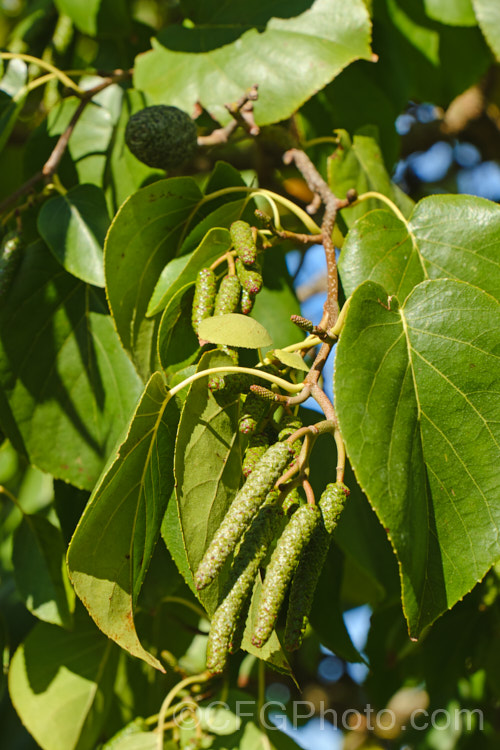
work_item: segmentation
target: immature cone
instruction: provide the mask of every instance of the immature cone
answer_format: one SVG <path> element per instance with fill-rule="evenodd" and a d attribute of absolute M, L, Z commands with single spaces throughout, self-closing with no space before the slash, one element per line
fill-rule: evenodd
<path fill-rule="evenodd" d="M 198 334 L 199 325 L 202 320 L 212 316 L 214 307 L 216 292 L 216 279 L 214 271 L 209 268 L 202 268 L 198 273 L 196 281 L 192 309 L 192 327 L 196 334 Z"/>
<path fill-rule="evenodd" d="M 221 282 L 216 296 L 214 310 L 214 316 L 224 315 L 236 312 L 239 304 L 241 288 L 240 282 L 236 275 L 226 275 Z"/>
<path fill-rule="evenodd" d="M 246 265 L 252 265 L 256 262 L 257 256 L 257 249 L 250 225 L 244 221 L 239 220 L 232 223 L 230 227 L 230 234 L 233 245 L 239 259 Z"/>
<path fill-rule="evenodd" d="M 125 132 L 125 142 L 132 153 L 141 161 L 149 166 L 166 170 L 180 165 L 194 154 L 197 148 L 197 129 L 195 124 L 188 114 L 174 106 L 154 105 L 143 109 L 131 116 L 127 124 Z"/>
<path fill-rule="evenodd" d="M 302 554 L 291 585 L 286 623 L 284 643 L 286 649 L 292 651 L 300 648 L 306 629 L 309 615 L 313 604 L 315 591 L 329 548 L 333 532 L 337 525 L 349 491 L 345 485 L 338 483 L 327 485 L 321 496 L 319 503 L 321 514 L 321 522 L 315 530 L 309 543 Z"/>
<path fill-rule="evenodd" d="M 234 549 L 241 536 L 292 458 L 291 448 L 285 443 L 276 443 L 269 447 L 235 497 L 204 555 L 195 576 L 195 583 L 198 590 L 203 589 L 213 581 L 222 567 L 225 561 Z"/>

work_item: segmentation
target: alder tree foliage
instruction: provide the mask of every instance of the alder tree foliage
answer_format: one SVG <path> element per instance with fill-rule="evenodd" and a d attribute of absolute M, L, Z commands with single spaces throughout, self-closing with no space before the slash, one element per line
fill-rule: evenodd
<path fill-rule="evenodd" d="M 370 706 L 395 710 L 396 722 L 342 726 L 344 748 L 497 748 L 499 739 L 500 523 L 500 207 L 486 199 L 439 190 L 409 196 L 390 179 L 399 155 L 439 141 L 469 140 L 495 155 L 499 124 L 500 15 L 497 0 L 288 0 L 284 2 L 28 0 L 7 4 L 0 20 L 0 221 L 0 483 L 0 639 L 4 669 L 0 677 L 0 746 L 49 750 L 216 748 L 297 748 L 295 738 L 272 728 L 262 709 L 277 682 L 292 698 L 281 709 L 291 718 L 293 701 L 313 699 L 338 712 Z M 291 249 L 306 255 L 313 244 L 324 248 L 326 301 L 319 319 L 304 318 L 285 260 Z M 367 644 L 360 654 L 346 629 L 342 612 L 364 604 L 373 608 Z M 393 123 L 409 105 L 432 101 L 437 115 L 401 139 Z M 415 711 L 481 711 L 442 728 L 411 726 L 407 718 Z M 326 646 L 340 670 L 337 681 L 318 683 L 317 670 Z M 361 685 L 348 676 L 348 664 L 368 665 Z M 334 357 L 333 391 L 324 369 Z"/>

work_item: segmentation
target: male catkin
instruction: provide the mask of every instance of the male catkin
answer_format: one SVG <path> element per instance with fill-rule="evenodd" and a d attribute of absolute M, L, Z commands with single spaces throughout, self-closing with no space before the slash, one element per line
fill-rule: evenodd
<path fill-rule="evenodd" d="M 196 573 L 195 582 L 197 589 L 202 589 L 212 582 L 222 567 L 229 554 L 233 551 L 238 540 L 258 510 L 292 458 L 292 453 L 289 446 L 285 443 L 276 443 L 269 447 L 252 472 L 234 499 L 205 553 Z"/>
<path fill-rule="evenodd" d="M 221 282 L 215 299 L 214 312 L 214 316 L 223 315 L 233 313 L 238 309 L 240 298 L 241 286 L 238 278 L 234 275 L 226 275 Z"/>
<path fill-rule="evenodd" d="M 271 634 L 288 588 L 303 551 L 309 542 L 321 519 L 319 508 L 314 505 L 303 505 L 295 511 L 280 537 L 267 567 L 261 594 L 252 641 L 255 646 L 262 647 L 267 641 Z"/>
<path fill-rule="evenodd" d="M 281 511 L 277 505 L 265 505 L 259 511 L 253 522 L 245 533 L 233 562 L 222 600 L 212 618 L 207 646 L 207 669 L 214 674 L 222 672 L 225 667 L 229 653 L 234 649 L 235 631 L 241 630 L 240 621 L 245 611 L 245 605 L 251 594 L 256 576 L 278 527 Z"/>
<path fill-rule="evenodd" d="M 199 325 L 202 320 L 212 316 L 213 312 L 216 292 L 216 279 L 214 271 L 209 268 L 202 268 L 198 273 L 195 286 L 195 290 L 192 309 L 192 327 L 196 334 L 198 334 Z"/>
<path fill-rule="evenodd" d="M 257 248 L 253 236 L 252 229 L 248 223 L 241 220 L 239 220 L 232 223 L 230 227 L 230 234 L 232 243 L 239 259 L 246 265 L 250 265 L 254 264 L 257 258 Z"/>
<path fill-rule="evenodd" d="M 337 525 L 349 491 L 345 485 L 338 483 L 327 485 L 318 503 L 321 513 L 321 523 L 317 526 L 309 543 L 302 554 L 291 584 L 287 616 L 284 643 L 286 649 L 290 651 L 296 650 L 301 646 L 312 606 L 317 585 L 329 548 L 333 532 Z"/>

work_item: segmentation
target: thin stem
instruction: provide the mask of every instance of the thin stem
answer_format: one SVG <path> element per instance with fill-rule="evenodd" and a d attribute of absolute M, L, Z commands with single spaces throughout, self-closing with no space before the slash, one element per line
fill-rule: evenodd
<path fill-rule="evenodd" d="M 405 224 L 407 224 L 407 220 L 401 211 L 393 201 L 383 194 L 379 193 L 375 191 L 369 191 L 360 195 L 359 195 L 355 201 L 351 203 L 348 207 L 355 206 L 360 203 L 367 200 L 371 199 L 375 199 L 385 203 L 397 217 Z"/>
<path fill-rule="evenodd" d="M 19 502 L 18 498 L 5 487 L 2 485 L 0 485 L 0 494 L 3 494 L 11 500 L 11 501 L 20 512 L 24 515 L 24 512 Z"/>
<path fill-rule="evenodd" d="M 345 469 L 346 457 L 345 446 L 339 429 L 336 429 L 334 433 L 334 438 L 336 443 L 337 453 L 336 481 L 343 484 L 344 478 L 344 473 Z"/>
<path fill-rule="evenodd" d="M 303 384 L 293 384 L 283 379 L 263 371 L 252 368 L 233 366 L 219 367 L 211 368 L 198 372 L 187 378 L 179 384 L 173 387 L 169 392 L 169 397 L 172 397 L 186 386 L 199 379 L 208 375 L 220 373 L 243 373 L 253 375 L 258 378 L 266 380 L 291 393 L 297 393 L 302 390 Z"/>
<path fill-rule="evenodd" d="M 314 492 L 310 483 L 307 479 L 303 479 L 302 484 L 303 488 L 306 495 L 306 500 L 308 504 L 314 506 L 316 505 L 316 501 L 315 497 Z"/>
<path fill-rule="evenodd" d="M 325 137 L 320 137 L 312 139 L 303 143 L 303 148 L 306 149 L 316 145 L 327 143 L 331 143 L 335 145 L 339 145 L 339 141 L 338 137 L 332 136 L 323 136 Z"/>
<path fill-rule="evenodd" d="M 295 344 L 292 344 L 282 348 L 282 351 L 292 352 L 312 348 L 323 343 L 321 339 L 316 336 L 309 336 L 304 340 Z"/>
<path fill-rule="evenodd" d="M 75 91 L 79 97 L 80 96 L 84 95 L 84 91 L 62 71 L 50 63 L 46 61 L 28 54 L 20 53 L 0 52 L 0 59 L 4 59 L 8 60 L 15 59 L 19 59 L 27 62 L 36 64 L 39 67 L 50 72 L 57 78 L 67 87 Z"/>
<path fill-rule="evenodd" d="M 158 740 L 157 744 L 158 750 L 163 750 L 165 725 L 165 721 L 166 715 L 170 706 L 177 694 L 187 686 L 209 680 L 213 676 L 207 671 L 200 674 L 188 677 L 176 684 L 168 693 L 162 704 L 158 717 L 158 725 L 157 729 L 158 733 Z"/>

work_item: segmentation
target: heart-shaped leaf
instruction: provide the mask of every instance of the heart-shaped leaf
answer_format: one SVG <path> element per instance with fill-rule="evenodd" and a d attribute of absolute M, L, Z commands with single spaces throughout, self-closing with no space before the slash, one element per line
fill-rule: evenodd
<path fill-rule="evenodd" d="M 499 558 L 500 496 L 498 464 L 500 441 L 500 305 L 494 298 L 474 286 L 451 280 L 435 280 L 419 284 L 401 307 L 378 285 L 367 281 L 354 292 L 337 348 L 335 368 L 335 402 L 343 437 L 355 474 L 390 537 L 400 564 L 403 603 L 411 634 L 416 637 L 444 611 L 459 601 Z"/>

